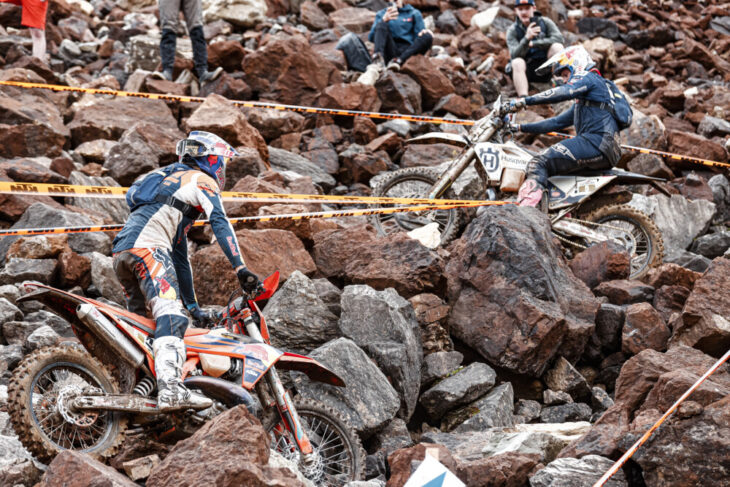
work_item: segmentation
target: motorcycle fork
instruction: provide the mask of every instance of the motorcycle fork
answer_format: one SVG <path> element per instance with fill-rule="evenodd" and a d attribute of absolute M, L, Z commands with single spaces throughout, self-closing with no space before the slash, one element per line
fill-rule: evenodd
<path fill-rule="evenodd" d="M 441 197 L 448 188 L 450 188 L 457 179 L 472 162 L 475 156 L 475 149 L 473 145 L 459 156 L 459 157 L 445 172 L 441 174 L 428 195 L 428 199 L 437 199 Z"/>
<path fill-rule="evenodd" d="M 304 464 L 309 464 L 315 461 L 313 453 L 313 449 L 308 437 L 302 426 L 301 421 L 288 392 L 283 385 L 274 366 L 272 365 L 265 376 L 270 391 L 273 395 L 278 410 L 286 428 L 293 436 L 297 446 L 301 453 L 301 457 Z M 252 318 L 250 310 L 244 310 L 243 315 L 244 323 L 249 336 L 263 343 L 263 338 L 258 327 Z M 285 432 L 276 431 L 275 427 L 275 434 L 284 434 Z"/>

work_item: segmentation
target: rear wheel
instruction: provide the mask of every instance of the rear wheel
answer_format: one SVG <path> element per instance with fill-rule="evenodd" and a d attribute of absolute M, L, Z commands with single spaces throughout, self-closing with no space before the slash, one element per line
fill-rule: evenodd
<path fill-rule="evenodd" d="M 361 480 L 365 455 L 359 438 L 356 433 L 334 409 L 319 402 L 299 397 L 294 400 L 296 409 L 311 443 L 317 458 L 313 466 L 305 468 L 300 461 L 300 453 L 293 438 L 284 425 L 280 415 L 271 415 L 264 423 L 264 427 L 271 439 L 271 448 L 300 467 L 303 474 L 318 486 L 340 486 L 352 481 Z"/>
<path fill-rule="evenodd" d="M 113 455 L 123 440 L 123 433 L 126 427 L 126 419 L 120 413 L 104 412 L 81 412 L 73 408 L 73 399 L 91 388 L 108 393 L 119 393 L 117 383 L 107 369 L 83 349 L 73 346 L 54 346 L 38 350 L 27 356 L 14 372 L 8 387 L 8 406 L 11 422 L 22 443 L 35 457 L 44 462 L 50 462 L 60 451 L 68 449 L 87 453 L 98 459 Z"/>
<path fill-rule="evenodd" d="M 409 232 L 433 223 L 437 224 L 440 235 L 440 245 L 445 245 L 454 240 L 461 224 L 461 212 L 460 209 L 440 210 L 373 215 L 372 220 L 375 227 L 382 236 L 397 232 Z M 373 191 L 373 196 L 403 198 L 427 198 L 437 178 L 431 169 L 423 167 L 415 167 L 394 171 L 376 186 Z M 444 193 L 443 198 L 450 199 L 456 199 L 453 190 L 449 189 Z M 391 207 L 410 206 L 397 204 L 398 205 L 381 205 L 385 207 Z M 439 200 L 434 200 L 435 204 Z"/>
<path fill-rule="evenodd" d="M 662 264 L 664 249 L 662 235 L 656 225 L 647 214 L 627 205 L 610 205 L 596 209 L 587 216 L 586 220 L 601 224 L 600 231 L 614 240 L 622 243 L 630 255 L 631 268 L 630 279 L 638 279 L 644 276 L 651 268 Z"/>

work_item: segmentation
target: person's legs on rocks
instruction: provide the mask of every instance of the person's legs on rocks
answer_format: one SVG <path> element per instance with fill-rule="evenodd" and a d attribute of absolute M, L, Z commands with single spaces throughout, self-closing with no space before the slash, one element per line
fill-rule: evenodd
<path fill-rule="evenodd" d="M 512 77 L 516 92 L 518 97 L 524 97 L 528 95 L 529 86 L 527 76 L 527 64 L 523 58 L 516 58 L 511 60 L 512 73 Z"/>
<path fill-rule="evenodd" d="M 405 44 L 395 58 L 389 63 L 388 68 L 397 70 L 411 57 L 418 54 L 426 54 L 431 48 L 433 44 L 433 35 L 426 33 L 416 37 L 413 43 L 409 45 Z"/>

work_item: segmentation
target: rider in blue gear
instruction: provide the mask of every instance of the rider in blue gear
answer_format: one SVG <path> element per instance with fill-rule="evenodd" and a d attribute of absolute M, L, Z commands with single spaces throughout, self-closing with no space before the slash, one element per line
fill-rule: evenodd
<path fill-rule="evenodd" d="M 517 125 L 518 130 L 528 133 L 543 133 L 561 130 L 574 124 L 577 136 L 559 143 L 545 150 L 530 161 L 527 178 L 519 190 L 518 199 L 520 206 L 544 206 L 543 194 L 551 175 L 569 173 L 585 169 L 606 169 L 616 165 L 621 155 L 618 125 L 612 113 L 600 107 L 601 103 L 611 103 L 610 92 L 604 79 L 594 67 L 593 61 L 582 46 L 571 46 L 544 63 L 540 69 L 551 68 L 554 74 L 560 76 L 566 84 L 537 94 L 515 100 L 509 106 L 514 111 L 525 105 L 553 103 L 573 99 L 577 100 L 571 107 L 555 117 L 538 122 Z"/>

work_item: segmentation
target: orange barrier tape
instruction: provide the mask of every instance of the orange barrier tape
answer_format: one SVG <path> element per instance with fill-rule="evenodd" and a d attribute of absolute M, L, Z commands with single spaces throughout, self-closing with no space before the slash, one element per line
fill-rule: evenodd
<path fill-rule="evenodd" d="M 359 116 L 377 119 L 404 120 L 421 123 L 450 124 L 469 126 L 474 124 L 474 120 L 454 119 L 428 116 L 410 115 L 323 108 L 250 101 L 229 100 L 236 106 L 240 107 L 270 109 L 305 113 L 324 114 L 339 116 Z M 34 88 L 47 89 L 55 91 L 61 91 L 151 99 L 167 101 L 177 101 L 202 103 L 206 98 L 199 97 L 146 93 L 90 88 L 72 87 L 60 85 L 12 81 L 0 81 L 0 85 L 12 86 L 29 89 Z M 655 150 L 622 145 L 624 149 L 671 158 L 675 160 L 712 166 L 730 168 L 730 164 Z M 551 132 L 546 135 L 570 138 L 569 134 Z"/>
<path fill-rule="evenodd" d="M 594 487 L 602 487 L 618 470 L 649 438 L 657 428 L 659 428 L 679 406 L 688 397 L 711 375 L 726 361 L 730 358 L 730 350 L 722 357 L 677 400 L 648 431 L 636 442 L 632 446 L 620 459 L 616 461 L 610 469 L 592 486 Z"/>
<path fill-rule="evenodd" d="M 381 214 L 389 214 L 441 210 L 448 210 L 457 208 L 474 207 L 493 205 L 504 205 L 513 203 L 501 201 L 472 201 L 468 204 L 450 205 L 436 204 L 404 207 L 350 210 L 283 214 L 279 215 L 229 218 L 230 224 L 259 221 L 304 220 L 318 218 L 327 218 L 347 216 L 357 216 Z M 31 229 L 12 229 L 0 230 L 0 237 L 15 236 L 28 236 L 96 232 L 119 231 L 123 228 L 124 224 L 116 224 L 112 225 L 83 226 L 73 227 L 55 227 Z M 203 226 L 209 223 L 208 219 L 194 222 L 193 226 Z"/>
<path fill-rule="evenodd" d="M 476 200 L 459 200 L 415 198 L 317 195 L 278 193 L 226 192 L 221 192 L 222 201 L 236 201 L 280 203 L 320 203 L 343 204 L 384 204 L 465 205 L 469 206 L 481 202 Z M 41 195 L 69 197 L 82 197 L 120 199 L 124 197 L 129 188 L 123 187 L 71 185 L 38 183 L 24 183 L 0 181 L 0 194 L 18 194 Z M 489 200 L 483 200 L 482 204 L 490 204 Z"/>

